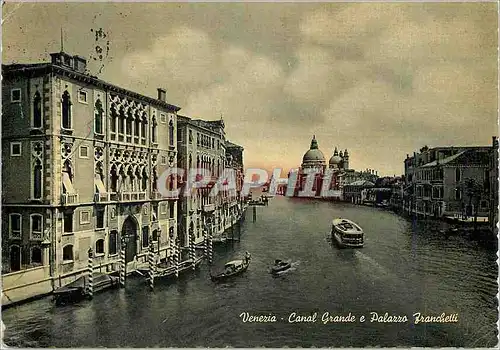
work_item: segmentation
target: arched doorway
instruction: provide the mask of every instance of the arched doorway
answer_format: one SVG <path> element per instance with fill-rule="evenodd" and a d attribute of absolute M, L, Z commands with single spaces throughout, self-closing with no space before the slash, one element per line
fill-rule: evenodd
<path fill-rule="evenodd" d="M 10 268 L 12 272 L 21 270 L 21 254 L 20 247 L 16 245 L 10 247 Z"/>
<path fill-rule="evenodd" d="M 128 238 L 128 241 L 126 245 L 126 263 L 132 261 L 137 253 L 137 223 L 133 218 L 129 216 L 125 221 L 122 228 L 122 238 L 125 234 Z"/>

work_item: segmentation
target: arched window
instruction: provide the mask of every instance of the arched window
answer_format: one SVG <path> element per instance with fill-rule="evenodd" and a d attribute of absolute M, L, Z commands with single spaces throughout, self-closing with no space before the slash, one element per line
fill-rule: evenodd
<path fill-rule="evenodd" d="M 94 119 L 95 126 L 94 124 L 95 130 L 94 128 L 95 133 L 99 134 L 103 134 L 103 109 L 101 101 L 98 99 L 95 104 Z"/>
<path fill-rule="evenodd" d="M 126 123 L 126 134 L 127 136 L 131 136 L 132 134 L 132 130 L 133 118 L 131 110 L 129 110 L 127 114 Z"/>
<path fill-rule="evenodd" d="M 456 182 L 459 182 L 461 179 L 461 169 L 457 167 L 455 171 Z"/>
<path fill-rule="evenodd" d="M 62 96 L 62 101 L 61 105 L 62 109 L 62 127 L 65 129 L 71 129 L 72 125 L 72 121 L 71 108 L 72 105 L 70 95 L 67 90 L 65 91 Z"/>
<path fill-rule="evenodd" d="M 110 232 L 109 237 L 109 255 L 113 255 L 117 254 L 117 246 L 118 248 L 117 242 L 118 232 L 115 230 L 114 230 Z"/>
<path fill-rule="evenodd" d="M 144 226 L 142 230 L 142 247 L 148 247 L 149 245 L 149 228 L 148 226 Z"/>
<path fill-rule="evenodd" d="M 146 191 L 147 189 L 148 174 L 147 173 L 146 168 L 143 168 L 142 175 L 141 180 L 142 178 L 142 191 Z"/>
<path fill-rule="evenodd" d="M 118 131 L 120 134 L 124 134 L 125 125 L 125 121 L 126 117 L 123 107 L 121 107 L 120 110 L 119 114 Z"/>
<path fill-rule="evenodd" d="M 104 239 L 98 239 L 95 244 L 95 253 L 98 254 L 104 254 Z"/>
<path fill-rule="evenodd" d="M 33 128 L 41 128 L 42 126 L 42 100 L 39 92 L 37 91 L 34 96 L 33 103 Z"/>
<path fill-rule="evenodd" d="M 145 115 L 144 113 L 143 118 L 141 125 L 141 144 L 146 144 L 147 132 L 147 122 L 148 124 L 146 113 Z"/>
<path fill-rule="evenodd" d="M 111 192 L 117 192 L 118 175 L 117 172 L 116 167 L 114 164 L 111 169 L 110 175 L 111 185 Z"/>
<path fill-rule="evenodd" d="M 137 110 L 135 114 L 134 125 L 134 135 L 136 143 L 138 143 L 140 135 L 141 125 L 141 119 L 140 115 L 138 111 Z"/>
<path fill-rule="evenodd" d="M 33 198 L 36 199 L 41 199 L 42 197 L 42 167 L 41 162 L 40 160 L 36 160 L 33 170 Z"/>
<path fill-rule="evenodd" d="M 30 258 L 31 264 L 42 264 L 42 251 L 40 247 L 33 247 L 31 250 L 31 256 Z"/>
<path fill-rule="evenodd" d="M 156 167 L 153 167 L 152 174 L 152 188 L 151 190 L 155 192 L 157 191 L 157 174 Z"/>
<path fill-rule="evenodd" d="M 19 271 L 21 268 L 21 250 L 19 246 L 18 245 L 14 245 L 10 247 L 10 270 L 13 271 Z"/>
<path fill-rule="evenodd" d="M 114 133 L 116 132 L 117 114 L 114 108 L 112 106 L 111 111 L 111 122 L 110 129 L 112 133 Z"/>
<path fill-rule="evenodd" d="M 174 125 L 172 120 L 170 120 L 169 125 L 169 142 L 170 146 L 173 146 L 174 144 Z"/>
<path fill-rule="evenodd" d="M 152 120 L 151 135 L 151 139 L 153 143 L 156 143 L 157 141 L 157 123 L 156 118 L 154 115 Z"/>
<path fill-rule="evenodd" d="M 73 245 L 67 245 L 63 247 L 63 261 L 72 261 L 73 259 Z"/>

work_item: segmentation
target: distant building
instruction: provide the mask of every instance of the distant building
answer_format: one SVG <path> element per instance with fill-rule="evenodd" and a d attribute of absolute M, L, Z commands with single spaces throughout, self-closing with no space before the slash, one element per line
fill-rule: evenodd
<path fill-rule="evenodd" d="M 408 155 L 404 163 L 405 169 L 404 207 L 405 211 L 423 216 L 431 216 L 438 217 L 445 216 L 461 218 L 470 217 L 477 211 L 479 217 L 488 217 L 490 198 L 488 187 L 490 155 L 491 147 L 437 147 L 433 148 L 423 147 L 419 153 L 414 153 L 413 158 Z M 471 181 L 477 183 L 480 188 L 474 198 L 470 195 L 470 190 L 467 184 Z"/>
<path fill-rule="evenodd" d="M 349 154 L 347 150 L 338 152 L 336 147 L 334 152 L 327 165 L 324 155 L 318 146 L 315 136 L 313 136 L 309 150 L 304 154 L 301 166 L 295 173 L 288 174 L 290 179 L 296 183 L 293 193 L 294 196 L 301 196 L 300 193 L 306 189 L 307 174 L 310 172 L 316 173 L 312 185 L 312 197 L 320 198 L 326 195 L 322 190 L 331 191 L 327 198 L 342 199 L 342 183 L 343 175 L 349 166 Z M 328 185 L 324 181 L 329 181 Z"/>

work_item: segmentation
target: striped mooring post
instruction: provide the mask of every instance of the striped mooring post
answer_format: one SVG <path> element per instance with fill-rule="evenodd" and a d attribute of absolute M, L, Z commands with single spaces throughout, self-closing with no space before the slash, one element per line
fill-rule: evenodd
<path fill-rule="evenodd" d="M 88 275 L 88 279 L 87 294 L 89 298 L 93 298 L 93 253 L 92 248 L 89 248 L 88 253 L 88 272 L 87 270 Z"/>
<path fill-rule="evenodd" d="M 148 273 L 149 287 L 152 289 L 154 289 L 155 266 L 156 265 L 155 263 L 154 246 L 151 238 L 150 242 L 149 251 L 149 269 Z"/>
<path fill-rule="evenodd" d="M 208 263 L 211 264 L 212 264 L 213 260 L 213 247 L 212 236 L 213 235 L 209 234 L 208 239 Z"/>
<path fill-rule="evenodd" d="M 208 236 L 205 232 L 204 237 L 204 256 L 207 260 L 208 258 Z"/>
<path fill-rule="evenodd" d="M 122 245 L 120 252 L 120 270 L 119 279 L 120 285 L 121 287 L 125 287 L 126 271 L 125 272 L 126 266 L 125 251 L 125 247 Z"/>
<path fill-rule="evenodd" d="M 192 269 L 195 270 L 196 264 L 195 265 L 196 259 L 195 240 L 194 232 L 190 232 L 189 241 L 190 239 L 190 248 L 189 253 L 190 251 L 190 257 L 192 261 Z"/>
<path fill-rule="evenodd" d="M 178 277 L 179 273 L 179 255 L 180 251 L 178 243 L 176 241 L 174 248 L 174 256 L 175 272 L 175 276 Z"/>

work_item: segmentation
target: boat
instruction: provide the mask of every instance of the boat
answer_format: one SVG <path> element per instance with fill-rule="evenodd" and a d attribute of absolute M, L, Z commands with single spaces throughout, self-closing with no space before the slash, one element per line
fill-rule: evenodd
<path fill-rule="evenodd" d="M 210 277 L 213 282 L 218 282 L 226 280 L 230 278 L 241 274 L 246 271 L 250 263 L 250 257 L 248 256 L 243 259 L 235 260 L 227 262 L 224 267 L 224 271 L 216 275 L 212 275 L 210 272 Z"/>
<path fill-rule="evenodd" d="M 274 274 L 287 270 L 291 267 L 291 261 L 283 261 L 279 259 L 277 259 L 276 261 L 275 259 L 275 263 L 271 268 L 271 273 Z"/>
<path fill-rule="evenodd" d="M 332 221 L 332 226 L 331 233 L 333 238 L 338 245 L 342 248 L 346 247 L 357 248 L 363 247 L 364 243 L 364 233 L 360 226 L 350 220 L 341 218 L 337 218 Z"/>
<path fill-rule="evenodd" d="M 57 289 L 53 292 L 56 305 L 62 305 L 80 301 L 88 297 L 88 294 L 86 289 L 88 285 L 88 275 L 85 275 L 62 287 Z M 119 285 L 119 277 L 99 273 L 93 275 L 93 294 L 109 288 L 116 287 Z"/>

